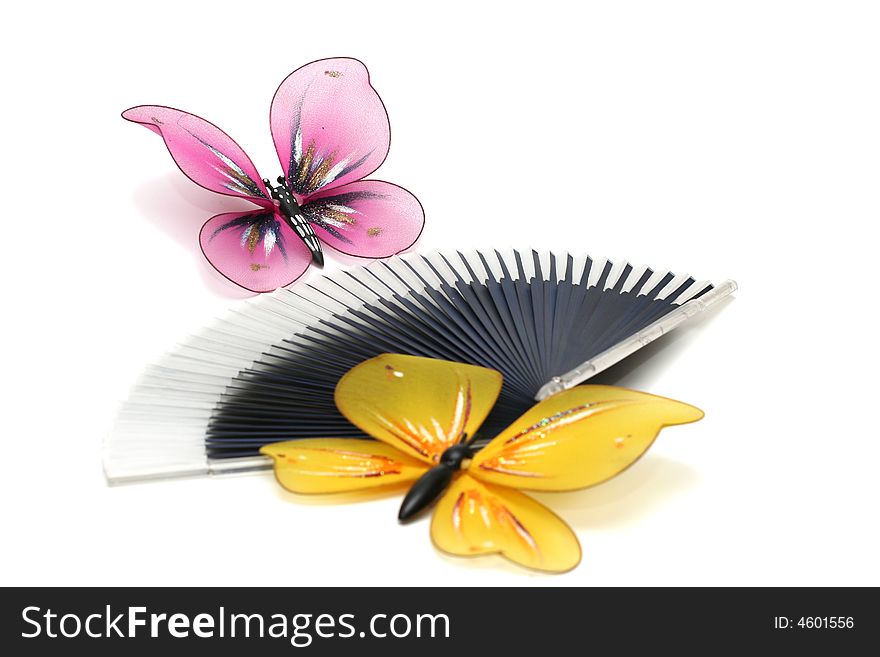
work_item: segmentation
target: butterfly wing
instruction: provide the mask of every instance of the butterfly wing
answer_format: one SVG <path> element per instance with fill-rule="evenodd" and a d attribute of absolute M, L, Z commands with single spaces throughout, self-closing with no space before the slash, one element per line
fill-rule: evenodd
<path fill-rule="evenodd" d="M 302 439 L 265 445 L 260 452 L 274 459 L 274 469 L 277 480 L 286 489 L 292 492 L 306 494 L 347 492 L 400 484 L 415 480 L 424 473 L 427 467 L 423 462 L 408 456 L 396 449 L 378 441 L 355 439 Z"/>
<path fill-rule="evenodd" d="M 424 225 L 424 211 L 416 197 L 406 190 L 390 183 L 372 180 L 355 182 L 314 194 L 301 209 L 321 240 L 340 252 L 358 257 L 381 258 L 397 254 L 413 245 L 420 235 Z"/>
<path fill-rule="evenodd" d="M 145 126 L 161 136 L 176 163 L 186 176 L 201 186 L 218 193 L 246 198 L 268 209 L 273 205 L 269 193 L 250 159 L 237 143 L 215 125 L 197 116 L 173 108 L 146 105 L 134 107 L 123 112 L 123 118 Z"/>
<path fill-rule="evenodd" d="M 464 556 L 498 553 L 513 561 L 526 567 L 554 572 L 563 572 L 573 568 L 580 562 L 581 550 L 577 538 L 565 522 L 537 501 L 518 491 L 482 482 L 464 473 L 457 478 L 438 503 L 432 519 L 431 530 L 432 539 L 439 549 L 452 554 Z"/>
<path fill-rule="evenodd" d="M 294 233 L 279 214 L 270 211 L 257 210 L 249 212 L 224 213 L 214 216 L 203 225 L 199 238 L 203 253 L 217 271 L 236 284 L 254 292 L 268 292 L 290 284 L 302 275 L 309 266 L 312 257 L 309 249 Z"/>
<path fill-rule="evenodd" d="M 386 157 L 390 142 L 390 127 L 386 111 L 379 96 L 371 86 L 367 69 L 360 61 L 349 58 L 334 58 L 315 61 L 296 70 L 283 81 L 273 97 L 270 113 L 270 126 L 277 152 L 288 183 L 292 191 L 303 197 L 320 190 L 325 190 L 360 179 L 375 171 Z"/>
<path fill-rule="evenodd" d="M 502 374 L 490 369 L 435 359 L 393 354 L 383 354 L 359 364 L 340 379 L 335 390 L 336 405 L 347 419 L 367 434 L 426 463 L 435 464 L 445 449 L 472 435 L 492 408 L 501 388 Z"/>
<path fill-rule="evenodd" d="M 578 489 L 596 484 L 614 476 L 632 464 L 647 450 L 663 427 L 696 421 L 703 417 L 702 411 L 690 405 L 649 394 L 612 386 L 582 385 L 555 395 L 534 406 L 475 455 L 468 469 L 468 473 L 482 481 L 522 489 L 556 491 Z"/>

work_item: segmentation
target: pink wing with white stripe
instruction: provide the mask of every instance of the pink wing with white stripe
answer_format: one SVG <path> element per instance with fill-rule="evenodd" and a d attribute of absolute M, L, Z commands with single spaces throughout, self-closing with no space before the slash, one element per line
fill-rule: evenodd
<path fill-rule="evenodd" d="M 145 105 L 131 108 L 122 113 L 124 119 L 143 125 L 161 136 L 173 158 L 183 173 L 200 186 L 218 193 L 245 198 L 268 209 L 273 205 L 268 191 L 251 160 L 239 145 L 228 135 L 216 126 L 198 116 L 168 107 Z"/>
<path fill-rule="evenodd" d="M 308 268 L 312 258 L 310 250 L 277 213 L 256 210 L 251 212 L 238 212 L 218 214 L 204 224 L 199 239 L 204 255 L 218 272 L 236 284 L 254 292 L 268 292 L 290 284 L 301 276 Z"/>
<path fill-rule="evenodd" d="M 316 61 L 297 69 L 282 82 L 273 99 L 270 112 L 270 125 L 276 149 L 290 189 L 301 198 L 364 178 L 377 169 L 386 157 L 390 143 L 390 128 L 387 114 L 380 98 L 370 84 L 368 71 L 360 61 L 349 58 L 335 58 Z"/>
<path fill-rule="evenodd" d="M 350 255 L 371 258 L 383 258 L 399 253 L 413 245 L 420 235 L 424 225 L 424 211 L 417 198 L 404 188 L 382 181 L 364 180 L 351 183 L 312 195 L 302 207 L 303 214 L 311 224 L 321 241 L 340 252 Z"/>

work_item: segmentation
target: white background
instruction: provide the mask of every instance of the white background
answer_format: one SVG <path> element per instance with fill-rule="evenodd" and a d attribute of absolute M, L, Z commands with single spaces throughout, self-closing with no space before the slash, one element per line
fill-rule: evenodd
<path fill-rule="evenodd" d="M 5 8 L 2 27 L 3 307 L 2 551 L 1 584 L 426 585 L 878 584 L 878 408 L 875 256 L 880 205 L 880 14 L 871 2 L 774 2 L 442 3 L 322 2 L 154 2 L 143 4 L 15 3 Z M 280 492 L 270 475 L 107 488 L 99 455 L 117 407 L 143 367 L 188 333 L 238 303 L 245 295 L 213 273 L 198 251 L 197 232 L 206 217 L 243 204 L 197 188 L 179 173 L 157 136 L 118 117 L 129 105 L 152 103 L 181 107 L 215 121 L 243 144 L 265 177 L 280 173 L 268 129 L 268 104 L 276 85 L 291 70 L 311 60 L 341 54 L 364 60 L 392 118 L 392 148 L 379 174 L 414 191 L 426 207 L 428 224 L 418 248 L 531 247 L 583 251 L 741 284 L 735 301 L 661 343 L 625 370 L 621 383 L 696 404 L 707 411 L 704 422 L 666 430 L 644 460 L 618 478 L 593 490 L 540 497 L 575 527 L 584 548 L 584 562 L 569 575 L 545 576 L 523 571 L 496 557 L 468 560 L 440 556 L 431 545 L 426 521 L 400 528 L 396 521 L 397 496 L 349 506 L 300 500 Z"/>

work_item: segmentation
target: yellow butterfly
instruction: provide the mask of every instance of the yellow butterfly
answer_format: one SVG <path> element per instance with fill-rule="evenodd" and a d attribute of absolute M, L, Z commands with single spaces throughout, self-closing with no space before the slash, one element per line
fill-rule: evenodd
<path fill-rule="evenodd" d="M 357 365 L 338 381 L 334 399 L 342 415 L 375 440 L 318 438 L 267 444 L 260 452 L 272 457 L 278 482 L 294 493 L 331 493 L 361 490 L 414 482 L 401 505 L 400 518 L 405 521 L 439 498 L 431 524 L 432 540 L 440 550 L 457 555 L 500 553 L 511 561 L 534 569 L 556 572 L 568 571 L 580 563 L 581 551 L 577 538 L 567 524 L 547 508 L 518 490 L 565 491 L 591 486 L 613 477 L 636 461 L 651 444 L 662 427 L 702 419 L 703 412 L 690 405 L 657 396 L 611 386 L 583 385 L 558 393 L 537 404 L 480 450 L 470 442 L 496 401 L 502 385 L 502 375 L 496 370 L 453 362 L 386 353 Z"/>

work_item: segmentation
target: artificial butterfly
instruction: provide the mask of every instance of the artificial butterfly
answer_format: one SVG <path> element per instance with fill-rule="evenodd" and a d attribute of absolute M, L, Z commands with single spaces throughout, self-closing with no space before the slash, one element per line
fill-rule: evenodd
<path fill-rule="evenodd" d="M 519 490 L 566 491 L 587 487 L 609 479 L 631 465 L 648 449 L 662 427 L 698 421 L 704 414 L 693 406 L 661 397 L 612 386 L 580 385 L 542 400 L 481 448 L 475 445 L 476 432 L 494 404 L 502 385 L 502 375 L 495 370 L 461 363 L 385 353 L 357 365 L 340 379 L 335 390 L 335 402 L 345 418 L 377 441 L 358 439 L 302 439 L 265 445 L 260 452 L 273 458 L 276 478 L 283 487 L 295 493 L 323 493 L 346 492 L 413 482 L 398 514 L 405 521 L 439 498 L 431 523 L 431 535 L 438 549 L 461 556 L 498 553 L 518 564 L 543 571 L 562 572 L 575 568 L 581 557 L 580 543 L 567 524 L 547 508 Z"/>
<path fill-rule="evenodd" d="M 270 105 L 270 128 L 284 174 L 274 187 L 268 179 L 261 179 L 251 160 L 237 143 L 216 126 L 195 115 L 167 107 L 144 105 L 125 110 L 123 118 L 143 125 L 162 136 L 176 164 L 192 181 L 211 191 L 244 198 L 260 207 L 254 211 L 221 213 L 208 220 L 200 230 L 200 245 L 208 261 L 227 279 L 253 292 L 266 292 L 290 284 L 303 274 L 312 260 L 323 265 L 322 242 L 343 253 L 366 258 L 385 258 L 407 249 L 419 238 L 424 222 L 424 212 L 418 200 L 409 191 L 388 182 L 362 179 L 377 169 L 388 154 L 391 130 L 384 104 L 370 84 L 368 71 L 360 61 L 348 57 L 318 60 L 293 71 L 279 86 Z"/>

